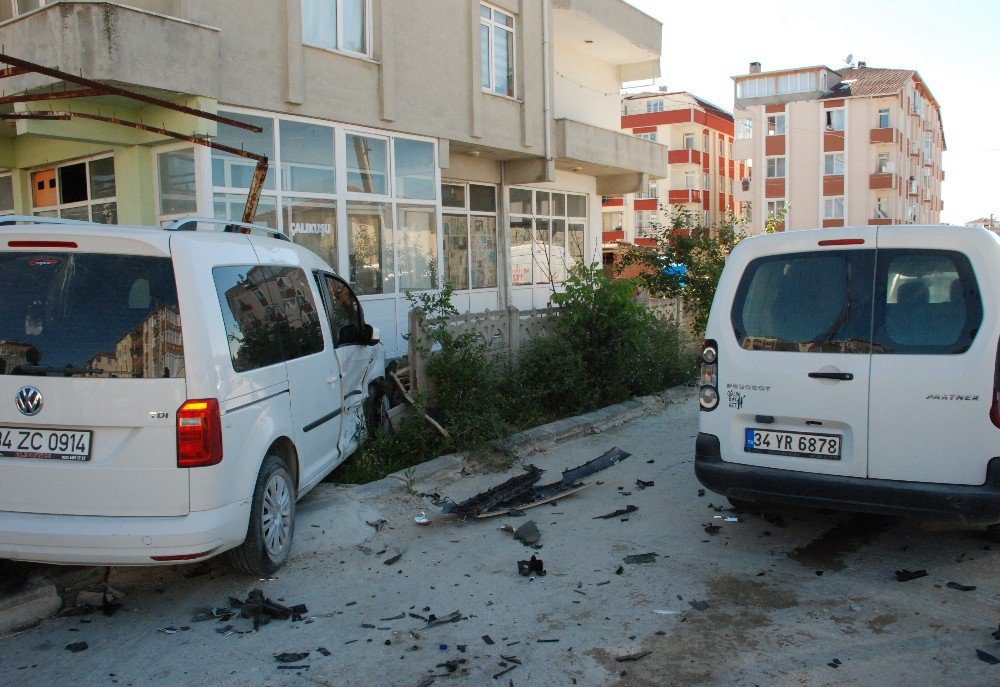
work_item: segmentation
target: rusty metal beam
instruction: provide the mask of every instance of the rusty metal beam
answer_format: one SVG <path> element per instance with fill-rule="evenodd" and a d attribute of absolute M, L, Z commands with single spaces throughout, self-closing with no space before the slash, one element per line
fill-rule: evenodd
<path fill-rule="evenodd" d="M 222 144 L 206 139 L 132 121 L 90 113 L 78 112 L 69 113 L 54 111 L 48 114 L 55 115 L 55 119 L 67 119 L 74 118 L 85 119 L 123 126 L 180 140 L 203 146 L 255 161 L 256 165 L 255 170 L 244 211 L 242 221 L 246 223 L 253 223 L 269 165 L 268 157 Z M 39 118 L 36 114 L 25 118 Z"/>
<path fill-rule="evenodd" d="M 72 118 L 68 115 L 59 113 L 0 113 L 0 120 L 33 120 L 48 121 L 69 120 Z"/>
<path fill-rule="evenodd" d="M 46 101 L 96 96 L 102 94 L 94 89 L 83 89 L 72 91 L 58 91 L 34 93 L 0 97 L 0 104 L 8 104 L 29 102 Z"/>
<path fill-rule="evenodd" d="M 0 62 L 25 70 L 65 81 L 99 91 L 103 95 L 116 95 L 147 104 L 162 107 L 219 123 L 259 133 L 263 132 L 262 128 L 242 121 L 214 114 L 129 90 L 40 65 L 4 54 L 0 54 Z"/>
<path fill-rule="evenodd" d="M 24 68 L 18 67 L 12 67 L 8 68 L 0 69 L 0 79 L 5 78 L 12 77 L 28 73 L 30 73 L 30 70 Z"/>

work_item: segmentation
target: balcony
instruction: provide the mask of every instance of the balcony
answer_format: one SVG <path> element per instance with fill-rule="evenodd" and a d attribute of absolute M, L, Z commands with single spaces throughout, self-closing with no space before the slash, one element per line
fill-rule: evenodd
<path fill-rule="evenodd" d="M 655 79 L 660 76 L 660 62 L 662 42 L 662 24 L 622 0 L 553 0 L 553 10 L 552 14 L 555 38 L 595 58 L 618 66 L 621 82 Z"/>
<path fill-rule="evenodd" d="M 555 119 L 554 142 L 557 169 L 581 173 L 597 177 L 597 191 L 602 195 L 614 195 L 637 192 L 645 186 L 649 178 L 667 178 L 670 172 L 664 154 L 665 146 L 619 132 L 601 128 L 570 119 Z"/>
<path fill-rule="evenodd" d="M 633 202 L 635 212 L 636 211 L 654 211 L 658 209 L 658 199 L 654 197 L 652 198 L 636 198 Z"/>
<path fill-rule="evenodd" d="M 625 240 L 625 233 L 622 229 L 617 231 L 602 231 L 602 242 L 605 244 L 611 244 Z"/>
<path fill-rule="evenodd" d="M 685 189 L 683 190 L 673 190 L 669 191 L 669 204 L 673 204 L 702 203 L 702 191 L 695 189 Z"/>
<path fill-rule="evenodd" d="M 874 128 L 870 130 L 870 143 L 874 144 L 885 143 L 896 143 L 900 137 L 900 132 L 893 127 L 889 127 L 885 128 Z"/>
<path fill-rule="evenodd" d="M 624 198 L 619 196 L 617 197 L 608 197 L 602 199 L 602 207 L 624 207 Z"/>
<path fill-rule="evenodd" d="M 669 164 L 701 164 L 703 156 L 701 151 L 693 149 L 669 150 L 667 158 Z"/>
<path fill-rule="evenodd" d="M 877 172 L 870 175 L 869 182 L 869 189 L 874 190 L 880 190 L 893 189 L 897 188 L 900 176 L 896 174 L 888 172 L 881 173 Z"/>

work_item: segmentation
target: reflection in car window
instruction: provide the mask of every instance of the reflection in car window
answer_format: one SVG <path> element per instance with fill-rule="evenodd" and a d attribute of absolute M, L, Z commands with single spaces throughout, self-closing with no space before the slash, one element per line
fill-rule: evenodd
<path fill-rule="evenodd" d="M 316 305 L 305 273 L 299 268 L 243 265 L 213 268 L 213 274 L 222 311 L 234 370 L 244 372 L 323 351 L 324 345 Z"/>
<path fill-rule="evenodd" d="M 881 345 L 882 352 L 890 353 L 957 354 L 968 349 L 981 323 L 982 307 L 975 277 L 967 258 L 959 253 L 950 251 L 889 249 L 879 251 L 878 290 L 880 297 L 876 310 L 876 339 Z"/>
<path fill-rule="evenodd" d="M 113 254 L 0 252 L 0 374 L 47 376 L 138 378 L 177 378 L 185 375 L 181 321 L 172 262 L 169 258 Z"/>
<path fill-rule="evenodd" d="M 329 320 L 336 347 L 361 343 L 362 329 L 361 307 L 357 298 L 346 284 L 331 275 L 322 275 L 321 278 L 327 291 L 329 304 Z"/>
<path fill-rule="evenodd" d="M 872 282 L 874 270 L 874 251 L 857 250 L 789 254 L 760 258 L 751 262 L 744 273 L 733 304 L 732 323 L 739 343 L 744 349 L 811 352 L 869 353 L 871 336 Z"/>

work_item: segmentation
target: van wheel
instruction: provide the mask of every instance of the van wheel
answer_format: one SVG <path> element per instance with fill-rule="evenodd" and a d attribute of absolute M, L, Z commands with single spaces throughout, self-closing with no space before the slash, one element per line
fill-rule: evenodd
<path fill-rule="evenodd" d="M 278 456 L 268 455 L 264 460 L 258 476 L 253 496 L 247 536 L 243 544 L 229 552 L 230 564 L 240 572 L 257 575 L 271 574 L 283 565 L 289 557 L 294 530 L 295 508 L 295 490 L 289 470 L 284 460 Z"/>
<path fill-rule="evenodd" d="M 369 385 L 369 394 L 366 401 L 365 414 L 369 438 L 373 438 L 379 431 L 386 436 L 390 435 L 393 429 L 389 419 L 389 411 L 391 407 L 391 398 L 387 392 L 385 380 L 378 380 Z"/>

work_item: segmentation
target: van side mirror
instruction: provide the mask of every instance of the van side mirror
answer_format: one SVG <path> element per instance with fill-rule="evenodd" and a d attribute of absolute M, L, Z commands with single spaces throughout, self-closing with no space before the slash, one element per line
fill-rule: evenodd
<path fill-rule="evenodd" d="M 374 346 L 380 342 L 380 331 L 376 328 L 369 324 L 365 324 L 364 327 L 365 343 L 369 346 Z"/>

